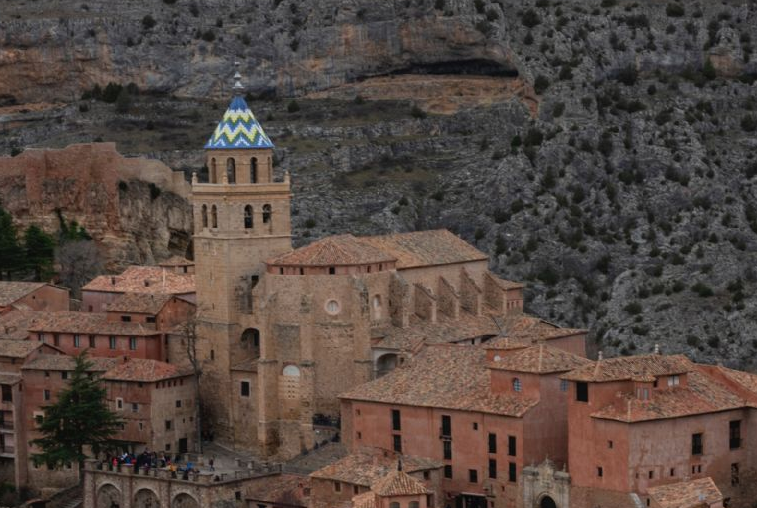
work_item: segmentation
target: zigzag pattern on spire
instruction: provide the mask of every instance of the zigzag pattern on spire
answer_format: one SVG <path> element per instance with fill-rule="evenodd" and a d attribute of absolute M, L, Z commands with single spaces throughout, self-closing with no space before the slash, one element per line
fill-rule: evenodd
<path fill-rule="evenodd" d="M 258 148 L 274 148 L 273 144 L 267 136 L 242 97 L 235 97 L 211 137 L 205 145 L 205 149 Z"/>

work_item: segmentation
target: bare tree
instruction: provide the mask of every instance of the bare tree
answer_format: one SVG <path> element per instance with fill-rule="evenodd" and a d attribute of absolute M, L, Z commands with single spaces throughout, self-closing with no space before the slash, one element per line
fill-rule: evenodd
<path fill-rule="evenodd" d="M 198 356 L 197 344 L 198 340 L 198 324 L 197 309 L 180 325 L 180 332 L 188 361 L 193 371 L 196 401 L 195 408 L 195 416 L 197 435 L 197 449 L 198 453 L 202 453 L 202 433 L 201 410 L 200 379 L 202 372 L 202 363 Z"/>
<path fill-rule="evenodd" d="M 72 297 L 76 299 L 81 299 L 81 287 L 96 276 L 101 274 L 103 268 L 102 257 L 94 241 L 90 240 L 69 240 L 60 244 L 55 253 L 56 260 L 61 269 L 59 274 L 61 283 L 71 289 Z"/>

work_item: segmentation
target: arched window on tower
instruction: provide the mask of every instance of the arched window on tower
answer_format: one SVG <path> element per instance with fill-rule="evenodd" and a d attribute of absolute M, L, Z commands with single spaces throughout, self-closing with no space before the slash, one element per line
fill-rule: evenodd
<path fill-rule="evenodd" d="M 202 227 L 207 229 L 208 225 L 208 216 L 207 205 L 203 204 L 202 207 L 201 211 L 202 221 Z"/>
<path fill-rule="evenodd" d="M 272 209 L 270 204 L 265 204 L 263 207 L 263 223 L 271 223 L 272 213 Z"/>
<path fill-rule="evenodd" d="M 245 229 L 251 229 L 253 226 L 253 210 L 251 205 L 246 205 L 244 209 L 244 225 Z"/>
<path fill-rule="evenodd" d="M 250 169 L 250 183 L 257 183 L 258 181 L 258 161 L 256 157 L 251 158 Z"/>
<path fill-rule="evenodd" d="M 231 184 L 235 183 L 235 162 L 234 158 L 228 158 L 227 161 L 227 177 L 228 183 L 232 183 Z"/>
<path fill-rule="evenodd" d="M 211 210 L 211 214 L 212 228 L 217 228 L 218 226 L 218 220 L 217 209 L 216 205 L 212 205 Z"/>
<path fill-rule="evenodd" d="M 210 172 L 210 183 L 217 183 L 217 172 L 216 159 L 212 157 L 211 161 Z"/>

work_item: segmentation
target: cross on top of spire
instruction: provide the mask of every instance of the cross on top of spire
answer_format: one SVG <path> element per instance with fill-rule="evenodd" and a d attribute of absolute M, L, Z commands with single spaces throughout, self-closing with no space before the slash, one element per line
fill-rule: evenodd
<path fill-rule="evenodd" d="M 236 91 L 242 91 L 244 88 L 241 82 L 242 77 L 238 69 L 239 69 L 240 63 L 240 62 L 235 60 L 234 65 L 236 69 L 234 76 L 235 83 L 234 84 L 233 89 Z"/>

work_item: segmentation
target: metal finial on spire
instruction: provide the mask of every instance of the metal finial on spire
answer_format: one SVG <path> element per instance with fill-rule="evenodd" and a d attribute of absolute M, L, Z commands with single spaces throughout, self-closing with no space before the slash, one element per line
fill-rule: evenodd
<path fill-rule="evenodd" d="M 241 79 L 242 77 L 238 69 L 239 69 L 240 63 L 241 62 L 235 60 L 234 65 L 236 69 L 234 76 L 235 83 L 234 84 L 233 88 L 234 90 L 238 90 L 240 91 L 244 89 L 243 84 L 242 86 Z"/>

